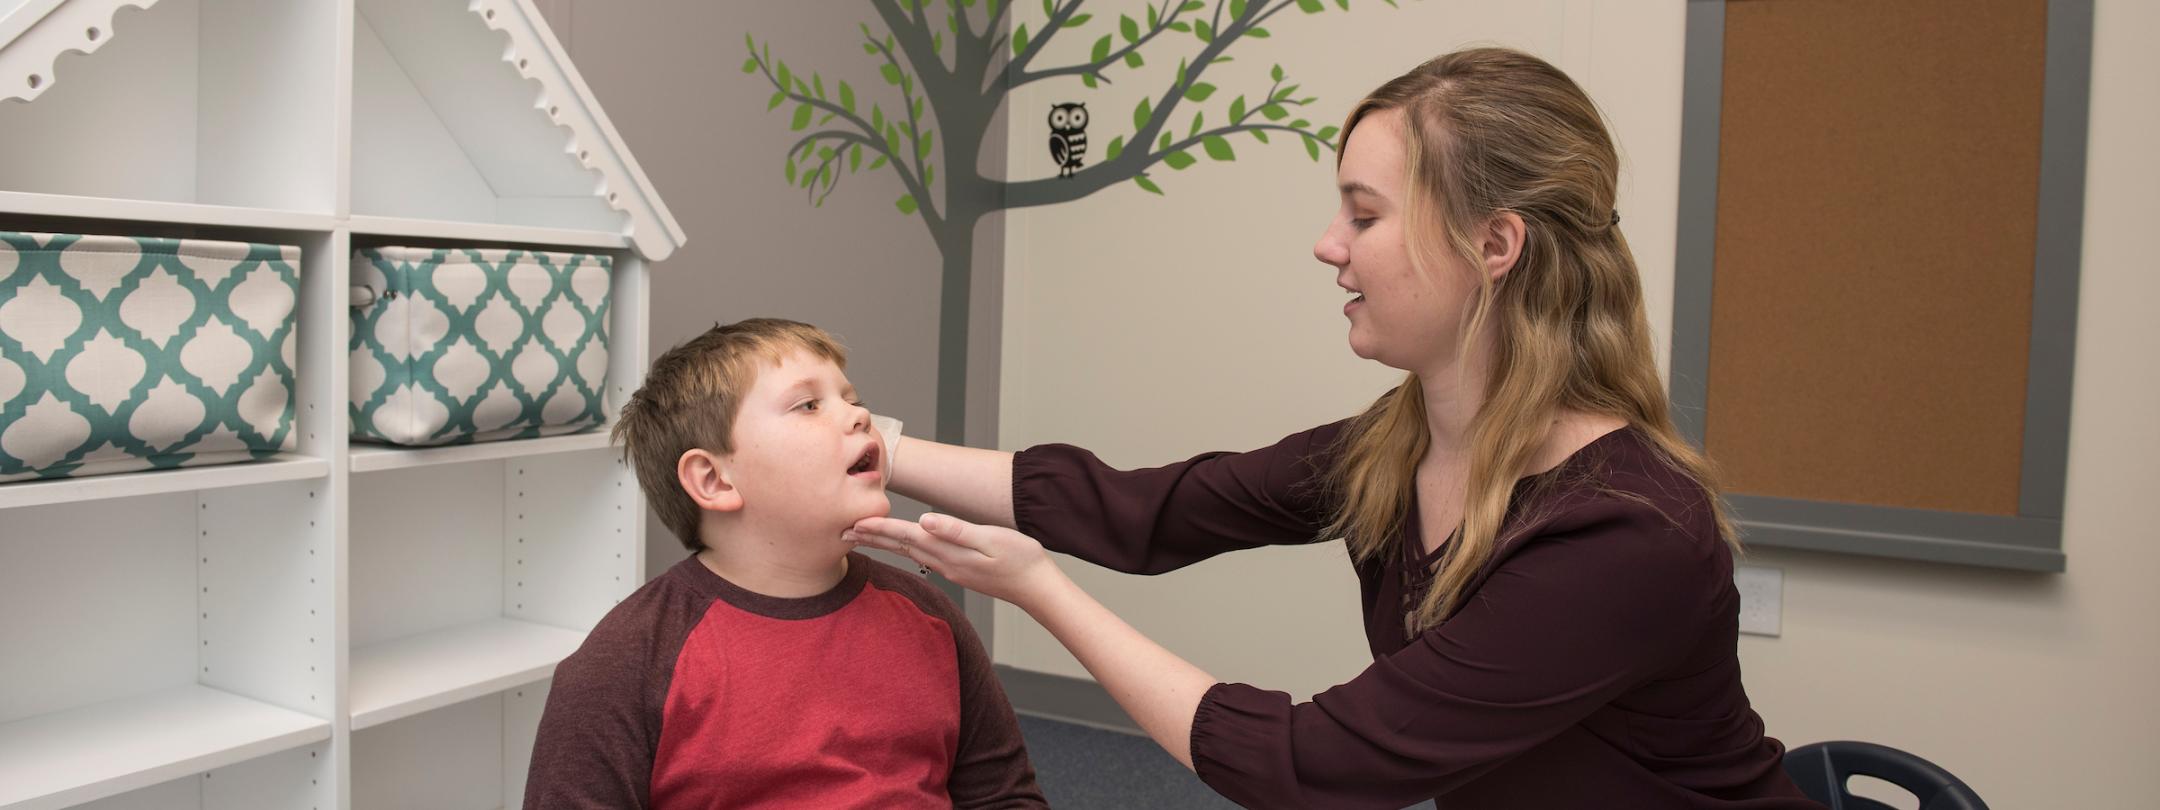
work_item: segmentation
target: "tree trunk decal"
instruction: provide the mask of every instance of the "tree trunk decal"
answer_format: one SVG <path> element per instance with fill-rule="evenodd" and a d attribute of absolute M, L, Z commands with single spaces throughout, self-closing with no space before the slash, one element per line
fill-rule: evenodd
<path fill-rule="evenodd" d="M 890 168 L 906 190 L 894 203 L 901 215 L 920 215 L 943 259 L 935 439 L 955 443 L 963 442 L 974 227 L 985 215 L 1006 209 L 1060 204 L 1129 180 L 1151 194 L 1164 194 L 1149 172 L 1160 163 L 1180 172 L 1205 158 L 1225 162 L 1236 160 L 1231 135 L 1247 134 L 1266 145 L 1272 135 L 1298 140 L 1315 162 L 1323 149 L 1333 151 L 1337 126 L 1314 127 L 1294 112 L 1312 103 L 1278 64 L 1270 72 L 1273 84 L 1257 96 L 1236 95 L 1208 126 L 1208 109 L 1197 109 L 1181 132 L 1172 122 L 1184 106 L 1210 103 L 1219 89 L 1202 78 L 1237 41 L 1272 36 L 1263 24 L 1290 7 L 1310 15 L 1325 12 L 1327 0 L 1213 0 L 1170 0 L 1146 5 L 1143 20 L 1124 13 L 1094 41 L 1087 62 L 1053 67 L 1036 65 L 1038 55 L 1053 38 L 1111 24 L 1081 10 L 1087 0 L 1043 0 L 1045 19 L 1036 33 L 1023 23 L 1005 33 L 1011 3 L 998 0 L 946 0 L 941 26 L 929 0 L 871 0 L 886 33 L 882 36 L 862 24 L 863 51 L 875 60 L 887 93 L 898 90 L 898 107 L 859 98 L 855 87 L 843 79 L 829 88 L 820 73 L 797 73 L 749 35 L 743 72 L 762 75 L 774 88 L 767 111 L 787 110 L 791 130 L 804 133 L 785 155 L 785 176 L 817 207 L 836 189 L 841 174 Z M 1130 116 L 1131 132 L 1113 137 L 1080 168 L 1061 167 L 1054 175 L 1025 181 L 983 177 L 977 165 L 995 113 L 1015 88 L 1043 80 L 1075 76 L 1089 89 L 1112 80 L 1112 72 L 1144 66 L 1143 48 L 1168 42 L 1171 33 L 1196 37 L 1202 49 L 1182 60 L 1167 88 L 1141 100 Z M 1332 0 L 1345 11 L 1349 0 Z"/>

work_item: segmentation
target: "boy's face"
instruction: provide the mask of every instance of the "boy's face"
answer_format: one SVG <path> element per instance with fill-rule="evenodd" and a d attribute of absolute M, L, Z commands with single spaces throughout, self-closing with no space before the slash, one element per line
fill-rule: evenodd
<path fill-rule="evenodd" d="M 838 533 L 862 518 L 888 515 L 891 506 L 884 489 L 886 464 L 881 438 L 843 372 L 830 361 L 800 349 L 789 352 L 778 366 L 760 365 L 758 376 L 743 399 L 733 427 L 734 451 L 724 462 L 742 499 L 743 515 L 785 532 Z"/>

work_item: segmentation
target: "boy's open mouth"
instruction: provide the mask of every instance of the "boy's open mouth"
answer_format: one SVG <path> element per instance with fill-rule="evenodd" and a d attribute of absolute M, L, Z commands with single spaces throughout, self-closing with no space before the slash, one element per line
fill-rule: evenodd
<path fill-rule="evenodd" d="M 877 472 L 879 457 L 881 449 L 878 444 L 873 443 L 867 447 L 859 458 L 848 468 L 847 473 L 851 476 Z"/>

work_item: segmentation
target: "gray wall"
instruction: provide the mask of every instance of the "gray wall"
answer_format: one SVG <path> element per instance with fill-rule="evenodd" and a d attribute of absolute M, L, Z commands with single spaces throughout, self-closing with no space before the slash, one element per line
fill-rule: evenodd
<path fill-rule="evenodd" d="M 867 4 L 714 3 L 691 0 L 543 0 L 538 3 L 589 86 L 688 236 L 688 245 L 654 270 L 651 339 L 656 354 L 717 323 L 764 315 L 810 322 L 837 333 L 851 350 L 849 377 L 876 411 L 907 421 L 910 435 L 926 435 L 934 419 L 940 258 L 919 218 L 899 214 L 892 203 L 903 191 L 891 173 L 866 171 L 845 178 L 821 208 L 813 208 L 783 175 L 782 155 L 800 133 L 789 132 L 786 107 L 767 113 L 771 88 L 761 76 L 741 73 L 747 31 L 796 70 L 821 72 L 829 85 L 845 77 L 867 101 L 888 90 L 860 46 L 859 21 L 882 30 Z M 972 391 L 970 435 L 994 436 L 1000 224 L 993 218 L 978 229 Z M 647 534 L 651 574 L 684 555 L 676 541 L 654 520 Z M 895 513 L 912 517 L 920 506 L 895 497 Z"/>

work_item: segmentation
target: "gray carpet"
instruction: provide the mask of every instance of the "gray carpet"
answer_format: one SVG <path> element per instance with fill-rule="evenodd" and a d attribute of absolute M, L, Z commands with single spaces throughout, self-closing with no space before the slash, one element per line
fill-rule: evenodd
<path fill-rule="evenodd" d="M 1056 810 L 1192 810 L 1233 809 L 1237 806 L 1211 791 L 1198 778 L 1146 737 L 1023 715 L 1018 719 L 1041 787 L 1050 806 Z M 1414 807 L 1432 808 L 1430 801 Z"/>

